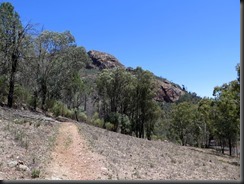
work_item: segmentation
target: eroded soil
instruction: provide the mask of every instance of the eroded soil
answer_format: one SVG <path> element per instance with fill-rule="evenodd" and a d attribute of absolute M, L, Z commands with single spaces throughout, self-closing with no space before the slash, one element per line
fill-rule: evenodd
<path fill-rule="evenodd" d="M 46 172 L 47 174 L 46 179 L 53 179 L 57 180 L 61 179 L 68 180 L 87 180 L 106 179 L 103 174 L 104 169 L 103 162 L 103 156 L 97 154 L 88 149 L 85 139 L 79 134 L 78 130 L 77 125 L 71 122 L 64 122 L 60 124 L 58 135 L 55 144 L 55 148 L 51 154 L 51 161 L 47 168 Z"/>

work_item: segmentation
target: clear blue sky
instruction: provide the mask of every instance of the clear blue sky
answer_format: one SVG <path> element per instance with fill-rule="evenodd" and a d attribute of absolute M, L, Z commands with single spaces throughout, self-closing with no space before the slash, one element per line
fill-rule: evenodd
<path fill-rule="evenodd" d="M 118 58 L 123 65 L 134 67 L 139 66 L 180 85 L 184 84 L 188 91 L 195 92 L 202 97 L 206 96 L 212 97 L 213 87 L 230 81 L 236 79 L 237 75 L 235 69 L 236 64 L 240 62 L 240 1 L 236 0 L 31 0 L 10 0 L 21 17 L 22 22 L 26 24 L 30 19 L 32 23 L 38 23 L 46 29 L 59 32 L 69 30 L 76 38 L 77 45 L 86 47 L 87 52 L 92 49 L 106 52 L 111 54 Z M 6 1 L 0 0 L 1 3 Z"/>

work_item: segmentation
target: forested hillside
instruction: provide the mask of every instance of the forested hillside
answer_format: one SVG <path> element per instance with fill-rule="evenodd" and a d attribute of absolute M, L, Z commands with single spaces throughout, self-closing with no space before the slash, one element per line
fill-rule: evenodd
<path fill-rule="evenodd" d="M 200 98 L 196 93 L 187 91 L 184 86 L 182 87 L 167 80 L 156 76 L 151 72 L 138 67 L 134 69 L 123 65 L 116 58 L 109 54 L 92 51 L 87 52 L 85 48 L 76 44 L 75 39 L 70 31 L 58 32 L 47 30 L 39 30 L 34 24 L 30 23 L 23 25 L 18 14 L 10 3 L 0 3 L 0 105 L 12 108 L 27 109 L 44 113 L 49 116 L 63 116 L 116 132 L 150 140 L 166 140 L 183 145 L 202 147 L 210 147 L 211 141 L 215 140 L 215 146 L 221 146 L 222 154 L 227 146 L 230 155 L 237 154 L 234 148 L 238 147 L 240 139 L 240 64 L 236 65 L 237 79 L 215 87 L 213 91 L 214 98 Z"/>

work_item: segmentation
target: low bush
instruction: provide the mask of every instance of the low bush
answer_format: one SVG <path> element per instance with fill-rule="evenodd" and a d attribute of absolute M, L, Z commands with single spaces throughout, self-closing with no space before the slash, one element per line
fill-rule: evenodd
<path fill-rule="evenodd" d="M 3 75 L 4 76 L 0 76 L 0 103 L 3 102 L 3 103 L 7 103 L 8 88 L 7 79 L 7 77 Z"/>
<path fill-rule="evenodd" d="M 87 122 L 87 115 L 83 112 L 78 112 L 78 120 L 80 121 Z"/>
<path fill-rule="evenodd" d="M 93 122 L 94 125 L 99 127 L 102 128 L 104 123 L 104 121 L 100 119 L 97 119 L 94 121 Z"/>
<path fill-rule="evenodd" d="M 58 115 L 65 116 L 70 113 L 69 110 L 66 105 L 59 101 L 56 101 L 51 109 L 51 110 L 54 114 L 56 116 L 60 116 Z"/>
<path fill-rule="evenodd" d="M 106 129 L 109 130 L 113 130 L 114 129 L 114 125 L 112 123 L 108 122 L 106 122 L 105 125 Z"/>
<path fill-rule="evenodd" d="M 16 85 L 14 93 L 14 103 L 18 104 L 16 105 L 23 104 L 30 101 L 31 97 L 31 95 L 29 91 L 25 88 L 19 85 Z"/>
<path fill-rule="evenodd" d="M 40 174 L 40 170 L 34 169 L 31 173 L 31 177 L 34 178 L 39 178 Z"/>

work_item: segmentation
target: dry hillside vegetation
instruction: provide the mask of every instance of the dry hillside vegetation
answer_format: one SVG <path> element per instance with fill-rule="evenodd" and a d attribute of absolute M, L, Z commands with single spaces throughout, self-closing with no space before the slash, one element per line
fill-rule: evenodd
<path fill-rule="evenodd" d="M 169 142 L 154 141 L 150 141 L 137 138 L 112 132 L 85 124 L 79 124 L 81 134 L 90 142 L 90 146 L 92 150 L 103 155 L 106 159 L 106 166 L 108 169 L 108 178 L 113 179 L 122 180 L 126 179 L 157 180 L 240 180 L 240 161 L 238 158 L 230 157 L 226 155 L 217 155 L 215 150 L 204 149 L 180 146 Z"/>
<path fill-rule="evenodd" d="M 50 152 L 53 146 L 55 136 L 58 125 L 58 122 L 39 113 L 35 113 L 27 111 L 23 111 L 5 108 L 0 107 L 0 172 L 0 179 L 8 180 L 23 179 L 31 179 L 37 177 L 41 177 L 45 168 L 46 161 L 50 159 Z"/>
<path fill-rule="evenodd" d="M 105 180 L 109 179 L 116 180 L 218 180 L 240 180 L 240 158 L 218 155 L 214 150 L 180 146 L 169 142 L 154 141 L 150 141 L 120 134 L 112 132 L 83 123 L 69 122 L 59 122 L 42 114 L 4 108 L 0 107 L 0 178 L 5 180 L 16 179 L 46 179 L 51 180 L 55 179 L 76 180 Z"/>

